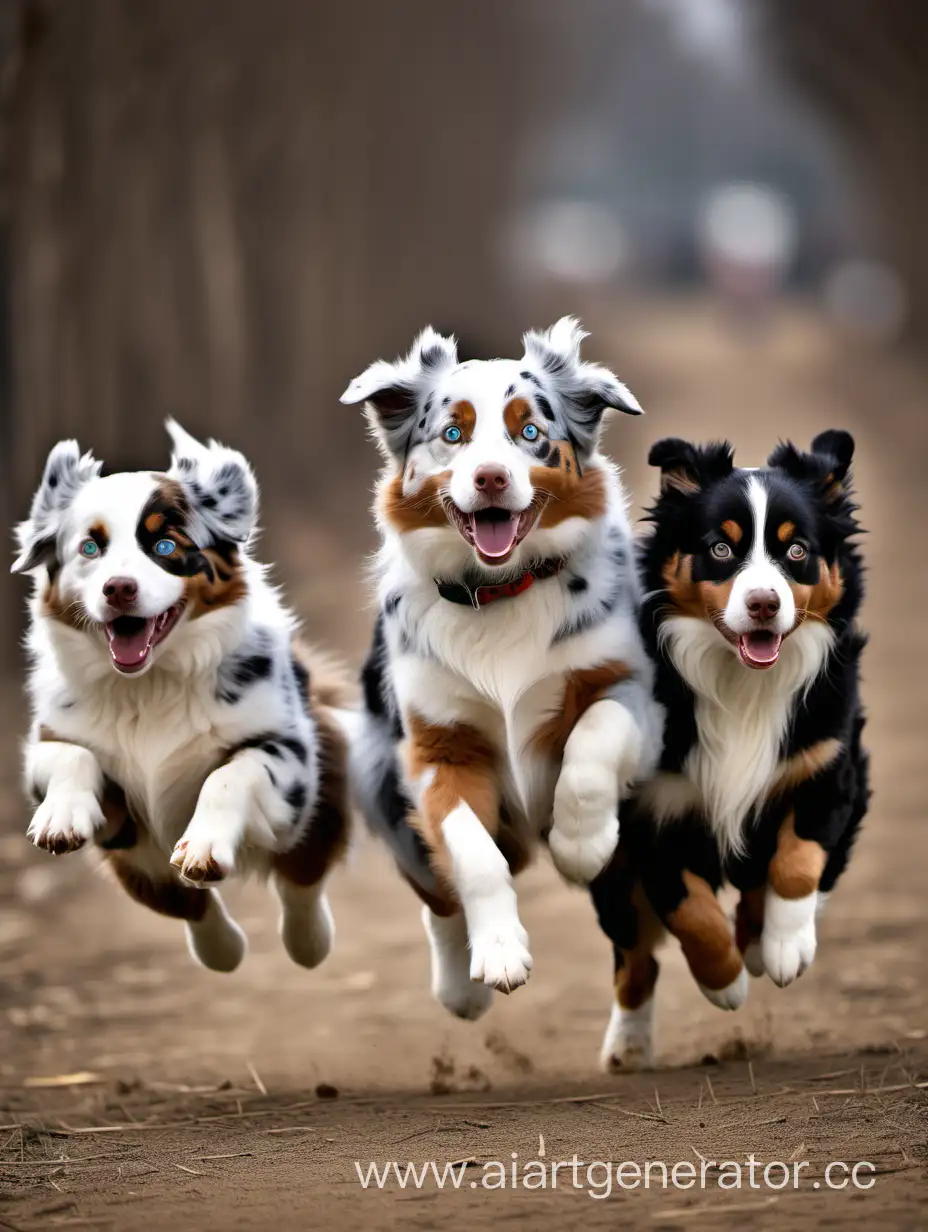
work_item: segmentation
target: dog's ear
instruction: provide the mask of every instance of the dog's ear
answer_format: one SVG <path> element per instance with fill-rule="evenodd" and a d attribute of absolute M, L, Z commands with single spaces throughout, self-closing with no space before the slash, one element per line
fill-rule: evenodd
<path fill-rule="evenodd" d="M 343 404 L 364 403 L 370 424 L 376 439 L 388 457 L 403 459 L 420 406 L 437 377 L 457 364 L 457 345 L 454 337 L 445 337 L 428 326 L 417 338 L 408 354 L 392 363 L 382 360 L 376 361 L 350 383 L 340 400 Z"/>
<path fill-rule="evenodd" d="M 19 525 L 15 532 L 20 552 L 10 569 L 14 573 L 24 573 L 55 561 L 57 540 L 64 515 L 82 486 L 99 474 L 102 465 L 89 452 L 82 455 L 76 440 L 64 440 L 55 445 L 48 457 L 41 482 L 34 495 L 28 519 Z"/>
<path fill-rule="evenodd" d="M 834 500 L 848 491 L 850 466 L 854 451 L 854 440 L 850 433 L 842 430 L 828 430 L 815 437 L 808 453 L 798 449 L 790 442 L 781 442 L 768 458 L 768 466 L 783 470 L 793 478 L 812 483 L 826 500 Z"/>
<path fill-rule="evenodd" d="M 205 444 L 195 439 L 171 418 L 166 425 L 173 446 L 171 464 L 168 475 L 179 483 L 188 501 L 191 536 L 200 548 L 218 541 L 246 543 L 255 530 L 258 511 L 258 487 L 250 465 L 241 453 L 210 440 Z"/>
<path fill-rule="evenodd" d="M 716 442 L 704 447 L 695 446 L 679 438 L 665 438 L 652 445 L 648 458 L 649 465 L 661 468 L 661 493 L 674 492 L 685 495 L 691 495 L 701 491 L 710 484 L 731 475 L 733 467 L 733 448 L 729 442 Z"/>
<path fill-rule="evenodd" d="M 562 318 L 546 332 L 530 331 L 523 336 L 525 351 L 523 363 L 538 376 L 544 386 L 550 387 L 558 397 L 568 427 L 584 453 L 592 452 L 598 442 L 604 414 L 608 408 L 635 415 L 643 414 L 641 406 L 625 385 L 608 369 L 598 364 L 583 362 L 580 357 L 580 346 L 586 335 L 575 318 L 567 316 Z"/>

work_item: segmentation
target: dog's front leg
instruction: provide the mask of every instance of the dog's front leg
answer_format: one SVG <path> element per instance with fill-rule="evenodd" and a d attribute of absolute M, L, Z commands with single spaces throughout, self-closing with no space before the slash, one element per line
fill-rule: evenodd
<path fill-rule="evenodd" d="M 239 865 L 245 844 L 273 853 L 285 850 L 299 839 L 301 824 L 314 805 L 314 770 L 306 744 L 266 738 L 257 746 L 242 746 L 206 778 L 201 789 L 194 814 L 173 851 L 171 862 L 186 882 L 199 887 L 222 880 Z"/>
<path fill-rule="evenodd" d="M 495 750 L 481 733 L 466 724 L 434 725 L 413 714 L 408 723 L 409 737 L 405 751 L 407 775 L 419 802 L 418 825 L 437 869 L 453 889 L 463 909 L 470 952 L 470 979 L 507 993 L 526 982 L 532 967 L 527 934 L 519 919 L 516 897 L 508 863 L 494 840 L 499 824 L 499 792 Z M 464 935 L 444 927 L 440 946 L 433 944 L 433 959 L 449 969 L 433 973 L 436 987 L 451 986 L 453 971 L 461 956 L 451 952 L 452 945 L 458 948 L 464 943 Z"/>
<path fill-rule="evenodd" d="M 25 747 L 25 778 L 27 793 L 39 802 L 26 833 L 34 844 L 54 854 L 62 854 L 82 848 L 106 824 L 100 801 L 103 794 L 104 777 L 96 756 L 89 749 L 58 739 L 44 729 L 39 729 Z"/>
<path fill-rule="evenodd" d="M 548 842 L 555 866 L 567 880 L 588 885 L 608 864 L 616 848 L 619 832 L 618 807 L 622 791 L 639 773 L 643 741 L 641 730 L 634 714 L 622 701 L 606 698 L 593 703 L 578 719 L 566 742 L 561 769 L 554 795 L 553 820 Z"/>

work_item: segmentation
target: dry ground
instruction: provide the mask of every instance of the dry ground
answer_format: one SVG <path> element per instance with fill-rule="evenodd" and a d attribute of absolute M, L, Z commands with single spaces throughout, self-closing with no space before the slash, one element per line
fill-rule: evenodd
<path fill-rule="evenodd" d="M 426 952 L 415 903 L 378 850 L 364 841 L 333 887 L 339 934 L 335 955 L 315 974 L 290 966 L 277 943 L 273 906 L 258 886 L 233 887 L 227 897 L 251 937 L 250 957 L 232 978 L 202 973 L 188 961 L 177 925 L 145 914 L 95 874 L 83 855 L 57 861 L 26 846 L 10 738 L 0 794 L 0 1229 L 268 1229 L 487 1226 L 494 1222 L 555 1229 L 619 1224 L 660 1229 L 796 1226 L 904 1229 L 925 1225 L 928 1148 L 928 998 L 925 985 L 925 680 L 923 630 L 928 591 L 923 557 L 926 381 L 904 363 L 844 346 L 798 309 L 785 315 L 766 338 L 738 341 L 704 308 L 660 305 L 615 328 L 617 362 L 652 414 L 612 428 L 610 445 L 640 498 L 654 487 L 644 464 L 648 443 L 660 434 L 731 435 L 749 465 L 783 434 L 805 441 L 824 426 L 848 425 L 856 433 L 871 585 L 866 621 L 874 636 L 865 667 L 876 797 L 856 859 L 827 908 L 816 966 L 791 990 L 755 983 L 746 1009 L 726 1017 L 702 999 L 671 950 L 660 989 L 660 1071 L 606 1080 L 594 1067 L 609 1000 L 609 956 L 584 896 L 559 884 L 544 859 L 524 877 L 520 893 L 536 960 L 534 979 L 475 1026 L 451 1021 L 428 997 Z M 637 1189 L 594 1202 L 562 1173 L 558 1193 L 481 1189 L 482 1161 L 536 1158 L 541 1134 L 548 1160 L 742 1159 L 810 1160 L 799 1192 Z M 287 519 L 279 510 L 268 535 L 299 609 L 345 653 L 358 655 L 368 626 L 356 558 L 323 534 L 284 536 Z M 353 1161 L 472 1159 L 460 1191 L 362 1190 Z M 872 1190 L 832 1192 L 824 1186 L 824 1165 L 831 1160 L 874 1162 L 880 1170 Z M 344 488 L 347 507 L 363 506 L 368 475 L 362 467 Z M 37 1088 L 33 1080 L 83 1072 L 87 1083 Z M 9 730 L 23 727 L 18 693 L 6 692 Z"/>

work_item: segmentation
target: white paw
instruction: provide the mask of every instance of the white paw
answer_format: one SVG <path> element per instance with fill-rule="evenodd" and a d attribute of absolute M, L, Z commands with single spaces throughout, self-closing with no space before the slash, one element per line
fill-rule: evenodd
<path fill-rule="evenodd" d="M 471 982 L 466 921 L 461 913 L 448 917 L 436 917 L 425 905 L 422 910 L 422 920 L 429 942 L 431 961 L 431 986 L 433 995 L 451 1014 L 464 1020 L 475 1021 L 491 1007 L 494 991 L 484 984 Z"/>
<path fill-rule="evenodd" d="M 653 997 L 636 1010 L 629 1010 L 613 1004 L 611 1016 L 605 1035 L 600 1055 L 600 1066 L 607 1073 L 618 1073 L 651 1069 L 653 1062 L 653 1012 L 654 1002 Z"/>
<path fill-rule="evenodd" d="M 211 836 L 205 831 L 194 832 L 189 829 L 178 842 L 173 851 L 170 862 L 177 870 L 184 881 L 194 886 L 201 887 L 221 881 L 233 871 L 235 864 L 235 848 L 225 837 Z"/>
<path fill-rule="evenodd" d="M 748 973 L 743 967 L 735 979 L 726 987 L 718 990 L 699 985 L 700 990 L 707 999 L 719 1008 L 725 1010 L 735 1010 L 741 1007 L 747 999 L 749 988 Z"/>
<path fill-rule="evenodd" d="M 211 894 L 210 906 L 200 921 L 191 921 L 186 924 L 188 947 L 193 958 L 202 966 L 215 972 L 228 973 L 234 971 L 240 964 L 247 950 L 247 940 L 243 931 L 228 915 L 217 894 Z"/>
<path fill-rule="evenodd" d="M 762 953 L 761 944 L 759 940 L 751 940 L 745 949 L 743 955 L 744 964 L 751 976 L 757 978 L 762 977 L 765 973 L 765 968 Z"/>
<path fill-rule="evenodd" d="M 817 944 L 815 922 L 819 896 L 815 892 L 799 899 L 784 899 L 768 887 L 765 903 L 764 926 L 761 939 L 762 956 L 766 972 L 778 987 L 788 986 L 804 972 L 813 961 Z"/>
<path fill-rule="evenodd" d="M 62 854 L 76 850 L 92 840 L 95 832 L 104 826 L 105 819 L 96 796 L 91 791 L 77 791 L 69 792 L 58 791 L 49 794 L 36 810 L 27 831 L 27 837 L 37 846 L 55 854 Z"/>
<path fill-rule="evenodd" d="M 789 933 L 775 932 L 765 925 L 761 944 L 764 968 L 774 983 L 780 987 L 786 987 L 797 979 L 811 964 L 815 956 L 817 943 L 814 918 L 798 929 Z"/>
<path fill-rule="evenodd" d="M 619 824 L 616 815 L 606 814 L 597 825 L 588 824 L 581 829 L 573 824 L 568 832 L 555 822 L 549 834 L 548 842 L 554 865 L 565 879 L 576 884 L 589 885 L 609 863 L 617 846 L 619 834 Z"/>
<path fill-rule="evenodd" d="M 280 921 L 280 933 L 285 949 L 293 961 L 299 965 L 311 969 L 320 965 L 329 954 L 334 944 L 335 922 L 326 897 L 323 893 L 314 901 L 305 905 L 290 900 L 285 902 Z"/>
<path fill-rule="evenodd" d="M 527 947 L 528 937 L 522 926 L 517 924 L 506 932 L 487 930 L 476 933 L 470 940 L 470 979 L 507 994 L 527 982 L 532 968 L 532 958 Z"/>

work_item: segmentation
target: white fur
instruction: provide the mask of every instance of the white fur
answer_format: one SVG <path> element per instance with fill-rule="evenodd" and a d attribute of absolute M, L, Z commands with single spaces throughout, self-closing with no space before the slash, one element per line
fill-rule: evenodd
<path fill-rule="evenodd" d="M 279 930 L 285 949 L 295 963 L 310 969 L 315 968 L 328 956 L 334 943 L 335 933 L 334 919 L 322 884 L 299 886 L 279 876 L 275 876 L 274 884 L 282 909 L 279 925 Z"/>
<path fill-rule="evenodd" d="M 654 999 L 653 995 L 637 1009 L 625 1009 L 614 1002 L 601 1049 L 600 1067 L 608 1073 L 615 1073 L 649 1069 L 653 1063 Z"/>
<path fill-rule="evenodd" d="M 507 863 L 495 843 L 471 809 L 462 802 L 442 822 L 442 832 L 450 860 L 456 889 L 464 911 L 471 953 L 470 978 L 506 994 L 528 981 L 533 964 L 527 947 L 528 936 L 518 917 L 516 898 Z"/>
<path fill-rule="evenodd" d="M 833 632 L 823 623 L 807 621 L 783 642 L 777 666 L 762 673 L 746 668 L 711 623 L 687 617 L 673 617 L 665 621 L 660 633 L 680 674 L 696 695 L 696 718 L 699 737 L 685 764 L 686 775 L 704 804 L 711 825 L 725 852 L 744 851 L 744 824 L 766 796 L 776 777 L 782 743 L 796 695 L 809 688 L 824 667 L 833 641 Z M 684 813 L 693 800 L 675 776 L 660 775 L 647 787 L 647 797 L 657 805 L 655 812 L 661 821 Z"/>
<path fill-rule="evenodd" d="M 746 1001 L 749 990 L 748 972 L 742 967 L 737 976 L 729 985 L 722 989 L 711 989 L 701 984 L 697 985 L 702 993 L 712 1004 L 724 1010 L 735 1010 L 741 1007 Z"/>
<path fill-rule="evenodd" d="M 816 934 L 817 892 L 792 900 L 784 899 L 769 886 L 766 890 L 761 950 L 765 970 L 775 984 L 781 987 L 788 986 L 805 971 L 814 959 L 817 943 Z"/>
<path fill-rule="evenodd" d="M 188 947 L 191 956 L 202 966 L 213 971 L 227 973 L 234 971 L 239 965 L 247 951 L 247 941 L 244 933 L 228 914 L 218 894 L 214 891 L 205 891 L 209 896 L 209 906 L 200 921 L 188 921 L 185 925 Z"/>
<path fill-rule="evenodd" d="M 737 635 L 748 633 L 757 626 L 747 609 L 748 596 L 755 591 L 773 591 L 779 600 L 779 610 L 768 626 L 773 632 L 784 636 L 792 630 L 796 617 L 795 600 L 785 575 L 769 555 L 766 549 L 767 490 L 756 476 L 750 474 L 747 479 L 747 495 L 754 525 L 751 548 L 745 564 L 736 574 L 724 615 L 726 625 Z"/>
<path fill-rule="evenodd" d="M 433 996 L 454 1016 L 467 1020 L 477 1020 L 491 1007 L 493 996 L 493 990 L 485 984 L 471 981 L 467 923 L 464 914 L 459 912 L 447 917 L 436 916 L 426 905 L 422 907 L 422 920 L 430 948 Z"/>

